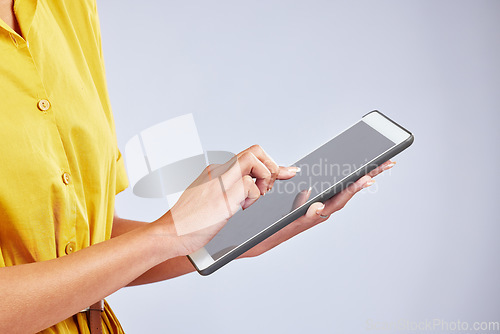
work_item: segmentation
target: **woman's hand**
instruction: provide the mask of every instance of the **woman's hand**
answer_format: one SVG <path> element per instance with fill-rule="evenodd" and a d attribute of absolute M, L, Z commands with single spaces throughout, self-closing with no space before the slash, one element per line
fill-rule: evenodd
<path fill-rule="evenodd" d="M 271 249 L 294 236 L 328 219 L 332 213 L 341 210 L 354 195 L 361 190 L 373 184 L 374 180 L 372 178 L 384 171 L 393 167 L 396 162 L 387 161 L 349 186 L 341 192 L 324 203 L 318 202 L 312 203 L 309 207 L 305 215 L 299 218 L 268 238 L 245 253 L 240 257 L 251 257 L 259 255 Z M 299 194 L 296 200 L 303 203 L 294 203 L 295 207 L 299 206 L 307 201 L 310 193 L 306 191 Z"/>
<path fill-rule="evenodd" d="M 276 179 L 288 179 L 296 175 L 297 167 L 279 167 L 260 146 L 254 145 L 238 154 L 233 159 L 222 165 L 209 165 L 202 173 L 184 192 L 172 209 L 159 220 L 169 217 L 166 222 L 170 225 L 170 234 L 175 234 L 173 245 L 177 250 L 179 255 L 187 255 L 192 253 L 207 244 L 213 237 L 240 208 L 245 209 L 251 205 L 261 196 L 271 189 Z"/>

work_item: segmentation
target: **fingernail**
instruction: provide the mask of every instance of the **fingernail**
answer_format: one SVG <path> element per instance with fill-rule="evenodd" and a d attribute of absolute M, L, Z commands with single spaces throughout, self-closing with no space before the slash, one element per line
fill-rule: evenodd
<path fill-rule="evenodd" d="M 397 162 L 392 162 L 383 167 L 383 170 L 387 170 L 393 167 L 396 163 Z"/>
<path fill-rule="evenodd" d="M 374 184 L 375 182 L 375 180 L 373 179 L 367 182 L 363 185 L 363 188 L 366 188 Z"/>
<path fill-rule="evenodd" d="M 324 209 L 325 205 L 324 204 L 316 210 L 316 214 L 319 215 L 320 215 L 322 210 Z"/>
<path fill-rule="evenodd" d="M 288 170 L 289 172 L 293 172 L 297 173 L 301 171 L 301 168 L 299 167 L 289 167 Z"/>

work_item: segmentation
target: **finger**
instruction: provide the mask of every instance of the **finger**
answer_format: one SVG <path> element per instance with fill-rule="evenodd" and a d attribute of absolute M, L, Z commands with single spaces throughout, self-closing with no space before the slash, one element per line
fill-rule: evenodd
<path fill-rule="evenodd" d="M 381 165 L 376 168 L 366 175 L 368 175 L 372 177 L 374 177 L 386 170 L 390 169 L 397 163 L 394 161 L 388 160 Z"/>
<path fill-rule="evenodd" d="M 322 214 L 323 209 L 324 211 L 325 204 L 324 204 L 320 202 L 315 202 L 310 205 L 305 215 L 304 215 L 307 220 L 315 220 L 320 218 L 319 215 Z"/>
<path fill-rule="evenodd" d="M 245 175 L 240 181 L 235 183 L 230 188 L 226 190 L 226 194 L 229 210 L 231 216 L 239 210 L 239 208 L 245 209 L 251 205 L 259 198 L 261 194 L 260 190 L 257 186 L 250 175 Z"/>
<path fill-rule="evenodd" d="M 239 154 L 243 154 L 246 152 L 250 152 L 266 166 L 271 173 L 271 177 L 267 186 L 267 191 L 271 189 L 280 171 L 279 167 L 276 163 L 264 150 L 260 145 L 253 145 Z"/>
<path fill-rule="evenodd" d="M 393 167 L 397 163 L 389 160 L 384 163 L 364 176 L 354 183 L 350 185 L 340 193 L 336 195 L 325 203 L 325 207 L 322 214 L 325 215 L 329 215 L 343 208 L 354 195 L 362 189 L 372 185 L 376 181 L 371 178 Z"/>
<path fill-rule="evenodd" d="M 279 168 L 279 172 L 277 178 L 277 179 L 282 180 L 290 179 L 291 178 L 301 171 L 300 167 L 293 166 L 289 167 L 285 167 L 281 166 Z"/>
<path fill-rule="evenodd" d="M 366 175 L 361 178 L 355 182 L 350 185 L 345 189 L 327 201 L 325 203 L 325 207 L 322 211 L 321 215 L 329 215 L 343 208 L 352 197 L 358 192 L 364 188 L 372 185 L 375 181 L 368 175 Z"/>
<path fill-rule="evenodd" d="M 255 183 L 260 190 L 261 195 L 267 192 L 268 187 L 271 177 L 271 173 L 265 165 L 250 152 L 245 152 L 237 157 L 237 161 L 229 169 L 229 170 L 221 175 L 223 183 L 226 188 L 231 188 L 233 184 L 241 180 L 246 174 L 257 179 Z"/>
<path fill-rule="evenodd" d="M 309 189 L 300 191 L 296 196 L 293 202 L 291 210 L 292 211 L 299 207 L 305 203 L 306 203 L 310 196 L 312 188 L 310 186 Z"/>
<path fill-rule="evenodd" d="M 271 177 L 269 183 L 267 187 L 267 191 L 269 191 L 274 185 L 275 181 L 277 178 L 279 174 L 280 170 L 280 168 L 274 161 L 270 160 L 265 160 L 267 161 L 264 161 L 265 166 L 269 169 L 271 173 Z"/>
<path fill-rule="evenodd" d="M 243 182 L 245 187 L 246 197 L 242 204 L 241 203 L 241 208 L 244 210 L 250 206 L 255 202 L 257 201 L 261 194 L 259 189 L 251 177 L 245 177 Z"/>

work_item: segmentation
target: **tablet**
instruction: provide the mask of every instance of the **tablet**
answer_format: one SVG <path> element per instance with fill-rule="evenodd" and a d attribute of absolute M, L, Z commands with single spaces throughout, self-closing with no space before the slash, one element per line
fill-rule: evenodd
<path fill-rule="evenodd" d="M 364 116 L 356 123 L 326 143 L 296 162 L 293 166 L 300 167 L 300 171 L 290 180 L 276 180 L 272 190 L 245 210 L 238 211 L 205 247 L 187 256 L 201 275 L 209 275 L 306 213 L 309 205 L 315 202 L 324 202 L 381 164 L 390 159 L 411 145 L 414 139 L 411 133 L 378 111 L 372 111 Z M 309 199 L 303 204 L 297 207 L 296 198 L 310 189 Z"/>

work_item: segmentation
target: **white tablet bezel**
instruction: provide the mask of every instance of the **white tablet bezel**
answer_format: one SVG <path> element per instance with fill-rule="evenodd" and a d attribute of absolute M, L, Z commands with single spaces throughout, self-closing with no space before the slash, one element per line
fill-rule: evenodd
<path fill-rule="evenodd" d="M 381 134 L 386 137 L 397 145 L 407 140 L 411 137 L 411 134 L 392 122 L 381 114 L 377 112 L 371 112 L 363 117 L 360 121 L 365 123 Z M 204 247 L 188 256 L 199 271 L 202 271 L 208 268 L 216 262 Z M 345 132 L 357 123 L 355 123 L 342 132 Z M 236 249 L 242 245 L 240 245 L 234 248 Z M 252 236 L 249 240 L 253 238 Z"/>
<path fill-rule="evenodd" d="M 362 118 L 362 121 L 392 141 L 397 145 L 409 139 L 411 134 L 404 130 L 400 127 L 389 120 L 378 112 L 371 112 Z"/>
<path fill-rule="evenodd" d="M 195 265 L 198 270 L 204 270 L 211 266 L 215 261 L 204 247 L 203 247 L 188 256 L 192 259 L 192 261 Z"/>

